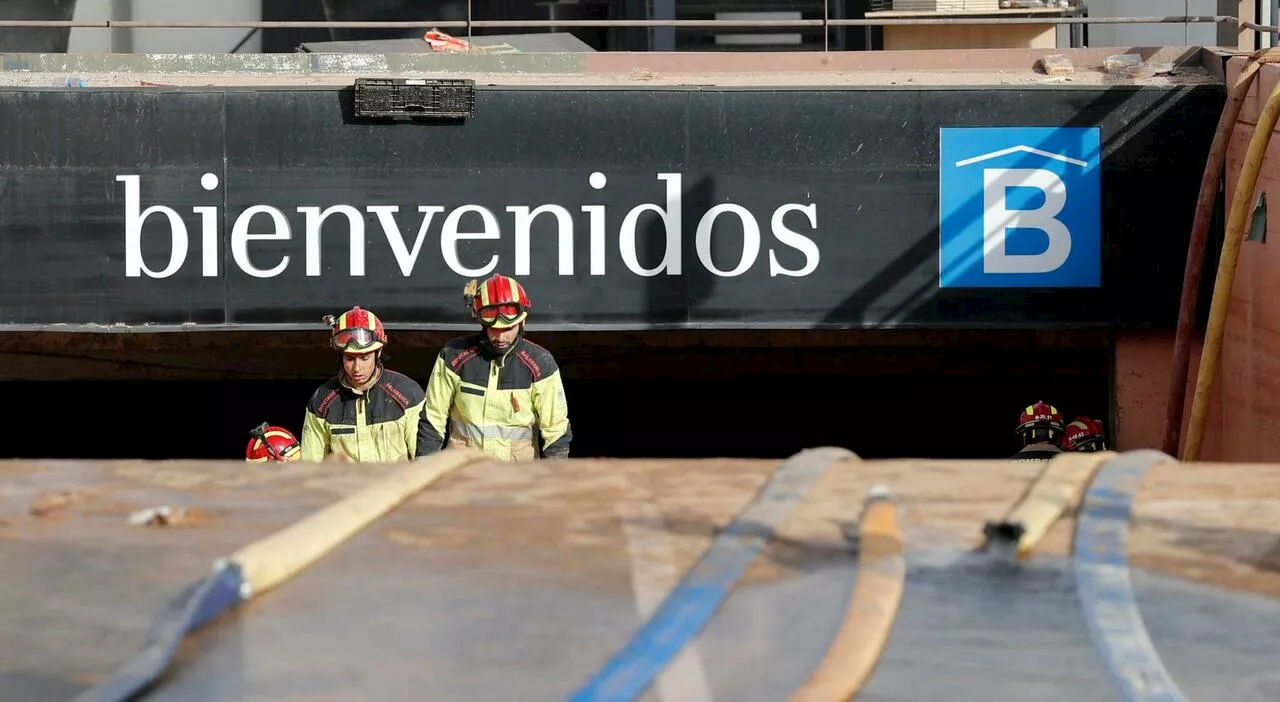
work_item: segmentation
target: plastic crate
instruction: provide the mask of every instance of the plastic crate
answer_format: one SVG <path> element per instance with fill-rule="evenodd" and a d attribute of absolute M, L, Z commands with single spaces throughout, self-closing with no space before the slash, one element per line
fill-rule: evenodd
<path fill-rule="evenodd" d="M 357 78 L 354 87 L 354 99 L 355 113 L 358 117 L 408 117 L 463 118 L 475 116 L 474 79 L 397 79 Z"/>

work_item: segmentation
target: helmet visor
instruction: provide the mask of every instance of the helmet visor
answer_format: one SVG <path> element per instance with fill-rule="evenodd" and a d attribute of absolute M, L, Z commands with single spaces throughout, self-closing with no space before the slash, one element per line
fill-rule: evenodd
<path fill-rule="evenodd" d="M 360 328 L 339 331 L 333 335 L 332 340 L 334 347 L 343 350 L 353 349 L 358 350 L 370 347 L 379 340 L 372 330 Z"/>
<path fill-rule="evenodd" d="M 489 325 L 495 324 L 500 320 L 505 323 L 513 323 L 519 319 L 523 312 L 523 310 L 519 304 L 513 303 L 506 303 L 481 307 L 478 313 L 478 317 L 482 324 Z"/>

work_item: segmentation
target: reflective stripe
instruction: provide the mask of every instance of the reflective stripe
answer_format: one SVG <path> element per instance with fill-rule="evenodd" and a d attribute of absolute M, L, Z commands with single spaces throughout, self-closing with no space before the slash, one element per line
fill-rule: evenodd
<path fill-rule="evenodd" d="M 456 421 L 454 425 L 460 435 L 470 441 L 489 440 L 524 441 L 531 441 L 534 435 L 531 427 L 516 427 L 496 425 L 477 425 Z"/>

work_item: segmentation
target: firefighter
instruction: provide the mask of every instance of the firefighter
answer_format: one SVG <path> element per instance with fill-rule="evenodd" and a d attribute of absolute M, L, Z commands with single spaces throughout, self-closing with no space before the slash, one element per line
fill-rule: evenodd
<path fill-rule="evenodd" d="M 1019 418 L 1016 430 L 1023 445 L 1021 450 L 1012 458 L 1019 461 L 1039 461 L 1050 460 L 1063 451 L 1057 444 L 1064 431 L 1062 416 L 1054 406 L 1039 401 L 1024 408 Z"/>
<path fill-rule="evenodd" d="M 1066 428 L 1061 441 L 1062 450 L 1074 452 L 1098 452 L 1108 450 L 1104 430 L 1100 421 L 1086 416 L 1076 417 Z"/>
<path fill-rule="evenodd" d="M 417 457 L 421 415 L 426 395 L 419 384 L 406 376 L 384 368 L 381 357 L 388 340 L 382 321 L 373 313 L 356 306 L 337 317 L 328 314 L 323 320 L 331 327 L 330 346 L 341 358 L 339 373 L 315 390 L 306 407 L 301 443 L 301 459 L 308 462 L 321 462 L 332 454 L 338 454 L 338 459 L 358 463 L 381 463 L 411 460 Z"/>
<path fill-rule="evenodd" d="M 568 457 L 572 435 L 562 377 L 552 353 L 524 337 L 531 302 L 520 282 L 499 273 L 479 284 L 473 279 L 464 289 L 464 304 L 481 328 L 477 333 L 449 340 L 437 356 L 427 386 L 427 400 L 422 422 L 424 453 L 439 451 L 444 444 L 475 447 L 498 460 L 513 461 Z"/>
<path fill-rule="evenodd" d="M 250 438 L 245 451 L 246 461 L 255 463 L 272 462 L 291 462 L 298 461 L 300 457 L 300 443 L 293 433 L 283 427 L 272 425 L 264 422 L 250 431 Z"/>

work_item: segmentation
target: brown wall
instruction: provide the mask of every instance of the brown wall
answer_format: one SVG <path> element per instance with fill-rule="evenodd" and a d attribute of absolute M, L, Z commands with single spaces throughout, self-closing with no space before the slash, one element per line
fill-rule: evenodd
<path fill-rule="evenodd" d="M 1244 462 L 1280 461 L 1280 214 L 1268 218 L 1266 242 L 1244 242 L 1230 300 L 1221 360 L 1214 391 L 1215 403 L 1208 422 L 1202 459 Z M 1117 448 L 1159 447 L 1172 345 L 1172 334 L 1127 334 L 1116 343 Z M 1227 203 L 1231 201 L 1259 111 L 1280 80 L 1280 66 L 1264 66 L 1243 107 L 1227 154 Z M 1265 192 L 1272 209 L 1280 205 L 1280 139 L 1272 139 L 1258 179 L 1257 192 Z M 1187 402 L 1189 410 L 1199 358 L 1199 346 L 1193 350 Z M 1233 83 L 1244 64 L 1243 58 L 1232 58 L 1228 65 L 1228 84 Z M 1216 269 L 1207 269 L 1205 276 L 1216 276 Z"/>
<path fill-rule="evenodd" d="M 1173 332 L 1129 332 L 1118 334 L 1115 343 L 1115 414 L 1114 445 L 1119 451 L 1144 448 L 1159 449 L 1163 442 L 1163 428 L 1172 362 Z M 1221 430 L 1223 417 L 1220 404 L 1222 386 L 1218 385 L 1214 391 L 1202 458 L 1211 460 L 1221 455 Z M 1193 345 L 1187 383 L 1186 406 L 1190 407 L 1201 348 L 1199 340 Z"/>

